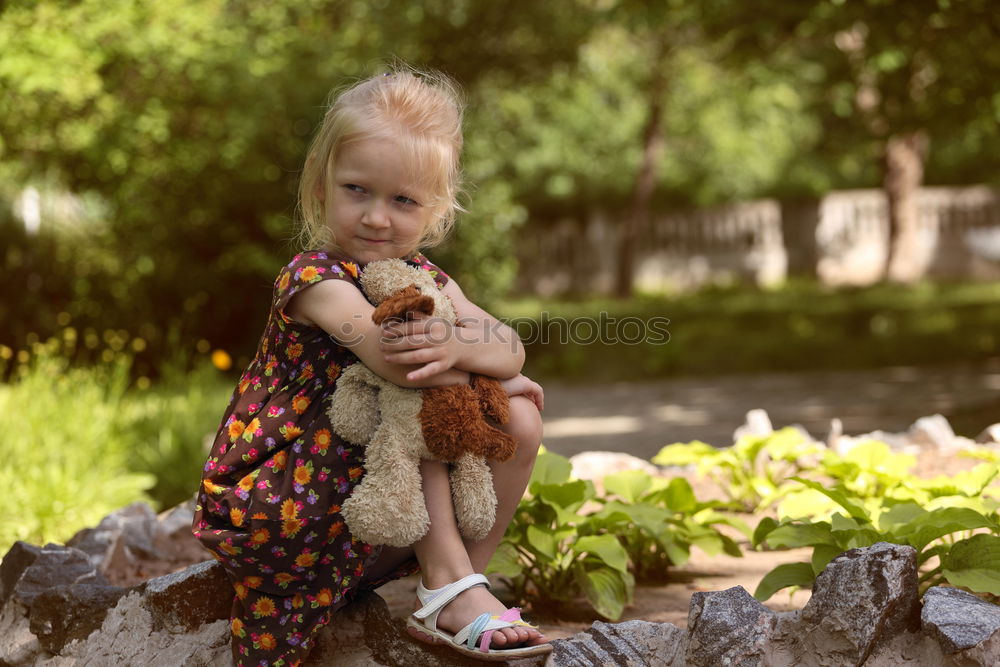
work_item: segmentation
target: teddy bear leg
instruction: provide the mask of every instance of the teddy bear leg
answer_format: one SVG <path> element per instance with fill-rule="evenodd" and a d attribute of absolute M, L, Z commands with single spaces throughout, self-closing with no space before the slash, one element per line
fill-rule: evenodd
<path fill-rule="evenodd" d="M 371 544 L 384 544 L 401 547 L 411 545 L 426 534 L 430 523 L 423 494 L 419 458 L 411 454 L 406 430 L 398 427 L 398 417 L 389 410 L 382 410 L 387 417 L 379 426 L 365 449 L 365 476 L 342 506 L 342 513 L 353 536 Z M 415 423 L 412 430 L 418 431 Z"/>
<path fill-rule="evenodd" d="M 465 538 L 477 541 L 483 539 L 493 527 L 496 517 L 497 500 L 494 489 L 492 473 L 484 460 L 480 457 L 469 454 L 465 454 L 454 463 L 450 475 L 451 489 L 456 518 L 460 532 Z"/>
<path fill-rule="evenodd" d="M 332 397 L 328 414 L 335 433 L 352 444 L 365 445 L 371 440 L 381 420 L 379 408 L 379 384 L 375 374 L 362 364 L 358 363 L 348 367 L 338 379 L 336 389 Z"/>

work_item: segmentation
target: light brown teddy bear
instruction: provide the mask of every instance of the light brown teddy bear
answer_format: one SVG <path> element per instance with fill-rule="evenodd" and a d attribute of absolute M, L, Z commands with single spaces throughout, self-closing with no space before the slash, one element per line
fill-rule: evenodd
<path fill-rule="evenodd" d="M 429 519 L 423 499 L 418 460 L 431 459 L 451 462 L 450 481 L 457 522 L 462 535 L 472 540 L 482 539 L 495 523 L 496 500 L 491 473 L 483 457 L 505 461 L 513 454 L 517 441 L 487 422 L 487 416 L 503 425 L 509 418 L 509 399 L 496 379 L 474 375 L 471 384 L 419 389 L 402 388 L 385 380 L 359 362 L 346 368 L 338 378 L 329 413 L 335 432 L 348 442 L 366 447 L 365 476 L 340 509 L 353 536 L 367 543 L 407 546 L 421 538 L 428 529 Z M 407 320 L 414 313 L 437 316 L 457 325 L 457 315 L 449 298 L 440 292 L 429 273 L 395 258 L 368 263 L 361 277 L 362 289 L 377 307 L 372 320 L 380 324 L 387 319 Z"/>

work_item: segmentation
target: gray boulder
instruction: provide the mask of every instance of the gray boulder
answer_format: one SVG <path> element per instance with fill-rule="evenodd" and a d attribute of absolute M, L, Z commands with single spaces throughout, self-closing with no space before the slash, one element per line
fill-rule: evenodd
<path fill-rule="evenodd" d="M 945 654 L 951 654 L 975 647 L 994 638 L 1000 639 L 1000 606 L 987 602 L 967 592 L 955 588 L 936 586 L 928 590 L 924 596 L 921 617 L 921 626 L 925 633 L 937 640 Z M 996 655 L 997 661 L 1000 662 L 1000 655 Z"/>
<path fill-rule="evenodd" d="M 687 632 L 669 623 L 656 623 L 635 620 L 612 624 L 597 621 L 587 630 L 566 639 L 553 641 L 553 649 L 544 667 L 590 667 L 596 665 L 631 667 L 680 667 L 684 664 L 684 656 Z"/>
<path fill-rule="evenodd" d="M 920 611 L 915 551 L 912 547 L 886 543 L 878 543 L 870 547 L 850 550 L 832 560 L 815 581 L 812 597 L 784 635 L 800 645 L 799 655 L 826 655 L 845 665 L 862 665 L 877 646 L 898 634 L 919 629 Z"/>
<path fill-rule="evenodd" d="M 689 638 L 686 654 L 687 664 L 693 667 L 714 667 L 718 665 L 739 665 L 747 667 L 763 664 L 763 658 L 777 620 L 776 614 L 755 599 L 741 585 L 720 592 L 694 593 L 691 600 L 688 621 Z"/>

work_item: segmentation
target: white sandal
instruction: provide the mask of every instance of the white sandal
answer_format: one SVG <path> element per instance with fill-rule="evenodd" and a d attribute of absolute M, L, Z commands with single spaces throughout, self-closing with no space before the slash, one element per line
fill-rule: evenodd
<path fill-rule="evenodd" d="M 536 627 L 520 620 L 520 608 L 511 608 L 499 616 L 484 613 L 453 635 L 437 628 L 437 619 L 442 609 L 464 591 L 480 585 L 490 588 L 489 580 L 482 574 L 472 574 L 442 588 L 431 590 L 425 588 L 422 582 L 418 583 L 417 595 L 422 607 L 408 618 L 408 627 L 442 642 L 462 654 L 481 660 L 500 661 L 547 654 L 553 649 L 550 643 L 506 649 L 502 648 L 491 649 L 489 644 L 495 630 L 511 627 Z M 476 647 L 476 638 L 480 638 L 478 650 Z"/>

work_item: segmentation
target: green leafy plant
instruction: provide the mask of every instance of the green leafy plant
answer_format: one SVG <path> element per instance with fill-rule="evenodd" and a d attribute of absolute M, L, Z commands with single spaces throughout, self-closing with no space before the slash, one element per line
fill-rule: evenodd
<path fill-rule="evenodd" d="M 997 465 L 986 464 L 949 489 L 938 481 L 927 485 L 930 489 L 960 491 L 956 496 L 937 495 L 929 509 L 912 500 L 902 500 L 888 497 L 880 500 L 865 497 L 841 484 L 831 486 L 797 477 L 795 481 L 828 498 L 840 508 L 828 521 L 802 518 L 779 520 L 764 518 L 754 532 L 753 543 L 778 548 L 812 547 L 811 562 L 779 565 L 763 578 L 754 594 L 759 600 L 766 600 L 779 590 L 794 586 L 809 586 L 830 561 L 845 550 L 886 542 L 912 546 L 916 550 L 921 583 L 925 588 L 946 581 L 952 585 L 966 587 L 975 592 L 1000 594 L 1000 517 L 997 512 L 998 503 L 982 494 L 998 473 Z M 928 493 L 927 488 L 916 491 Z"/>
<path fill-rule="evenodd" d="M 665 447 L 651 460 L 657 465 L 695 465 L 698 475 L 710 477 L 728 497 L 732 501 L 748 512 L 758 511 L 774 503 L 793 487 L 787 480 L 791 476 L 816 465 L 823 450 L 798 430 L 788 427 L 764 436 L 743 436 L 731 447 L 717 448 L 703 442 L 677 443 Z"/>
<path fill-rule="evenodd" d="M 6 493 L 0 521 L 0 551 L 5 551 L 15 539 L 38 543 L 68 539 L 77 529 L 96 524 L 103 516 L 128 503 L 147 498 L 145 493 L 156 481 L 152 475 L 130 471 L 129 464 L 135 445 L 126 438 L 119 412 L 127 398 L 128 362 L 120 359 L 91 368 L 72 368 L 64 358 L 42 354 L 15 370 L 11 383 L 0 386 L 0 424 L 3 428 L 4 465 L 0 466 L 0 485 Z"/>
<path fill-rule="evenodd" d="M 633 598 L 635 579 L 629 571 L 629 555 L 616 537 L 602 532 L 602 522 L 593 516 L 581 513 L 581 508 L 596 497 L 591 481 L 570 480 L 571 464 L 563 457 L 544 451 L 537 458 L 528 489 L 529 495 L 519 504 L 515 517 L 487 571 L 500 574 L 507 580 L 515 597 L 520 600 L 532 600 L 538 605 L 571 601 L 583 595 L 596 612 L 611 620 L 619 619 L 624 608 Z"/>
<path fill-rule="evenodd" d="M 604 505 L 593 517 L 608 533 L 617 535 L 631 558 L 632 571 L 638 581 L 665 580 L 669 566 L 682 565 L 688 561 L 691 547 L 696 546 L 709 555 L 724 553 L 736 557 L 743 555 L 735 540 L 718 529 L 719 524 L 731 526 L 749 537 L 750 529 L 741 520 L 719 513 L 716 508 L 725 505 L 717 501 L 697 502 L 691 484 L 684 478 L 665 479 L 653 477 L 646 472 L 633 470 L 606 476 L 602 481 L 608 497 L 599 499 Z"/>

